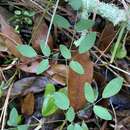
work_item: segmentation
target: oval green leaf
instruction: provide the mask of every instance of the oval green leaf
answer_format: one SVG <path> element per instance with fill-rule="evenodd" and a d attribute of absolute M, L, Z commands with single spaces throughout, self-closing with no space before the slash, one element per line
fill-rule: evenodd
<path fill-rule="evenodd" d="M 85 98 L 86 98 L 88 102 L 93 103 L 95 100 L 95 96 L 94 91 L 92 87 L 89 83 L 85 83 L 84 90 L 85 94 Z"/>
<path fill-rule="evenodd" d="M 83 73 L 84 75 L 84 70 L 82 66 L 79 62 L 75 61 L 72 60 L 69 65 L 70 68 L 77 73 L 82 75 Z"/>
<path fill-rule="evenodd" d="M 74 128 L 74 130 L 83 130 L 83 128 L 77 123 L 75 123 Z"/>
<path fill-rule="evenodd" d="M 69 0 L 69 4 L 71 5 L 74 10 L 79 10 L 81 8 L 82 2 L 81 0 Z"/>
<path fill-rule="evenodd" d="M 89 130 L 87 125 L 83 120 L 82 125 L 83 130 Z"/>
<path fill-rule="evenodd" d="M 79 46 L 78 50 L 80 54 L 87 52 L 90 48 L 91 49 L 94 44 L 96 40 L 96 33 L 95 32 L 92 32 L 88 33 L 86 37 L 82 40 Z"/>
<path fill-rule="evenodd" d="M 48 59 L 44 59 L 46 60 L 42 60 L 37 67 L 36 73 L 39 74 L 43 73 L 45 71 L 49 68 L 49 63 Z"/>
<path fill-rule="evenodd" d="M 72 122 L 73 121 L 75 117 L 75 113 L 73 107 L 70 107 L 66 113 L 66 119 L 70 122 Z"/>
<path fill-rule="evenodd" d="M 43 40 L 41 40 L 40 45 L 40 47 L 42 51 L 43 55 L 49 57 L 51 53 L 50 47 L 47 45 L 45 45 L 45 41 Z"/>
<path fill-rule="evenodd" d="M 70 26 L 70 22 L 69 24 L 68 20 L 61 16 L 56 14 L 53 21 L 54 25 L 60 27 L 58 28 L 63 28 L 68 29 Z"/>
<path fill-rule="evenodd" d="M 74 126 L 75 125 L 71 124 L 67 126 L 67 130 L 74 130 Z"/>
<path fill-rule="evenodd" d="M 58 109 L 56 105 L 55 106 L 55 101 L 53 97 L 51 96 L 46 96 L 44 99 L 42 109 L 42 115 L 45 116 L 49 116 L 55 113 L 57 110 Z"/>
<path fill-rule="evenodd" d="M 28 130 L 28 125 L 18 125 L 17 129 L 18 127 L 18 130 Z"/>
<path fill-rule="evenodd" d="M 28 45 L 18 45 L 16 48 L 23 56 L 31 58 L 38 56 L 37 55 L 36 51 L 30 46 Z"/>
<path fill-rule="evenodd" d="M 101 106 L 95 105 L 93 108 L 94 113 L 99 117 L 102 119 L 107 120 L 112 120 L 112 116 L 107 109 Z"/>
<path fill-rule="evenodd" d="M 103 91 L 102 96 L 102 98 L 108 98 L 115 95 L 116 94 L 121 90 L 123 83 L 123 78 L 119 77 L 112 79 L 106 86 Z"/>
<path fill-rule="evenodd" d="M 89 20 L 83 19 L 80 20 L 80 21 L 76 23 L 76 28 L 75 26 L 76 31 L 81 31 L 91 29 L 94 24 L 94 21 L 87 19 Z"/>
<path fill-rule="evenodd" d="M 69 101 L 68 97 L 64 94 L 60 92 L 55 92 L 53 97 L 55 101 L 56 106 L 61 109 L 63 110 L 67 110 L 69 107 Z"/>
<path fill-rule="evenodd" d="M 65 59 L 70 59 L 71 57 L 71 53 L 69 49 L 64 45 L 60 45 L 60 51 L 62 55 Z"/>
<path fill-rule="evenodd" d="M 9 116 L 9 120 L 7 122 L 8 125 L 11 126 L 16 126 L 17 124 L 17 123 L 19 116 L 17 111 L 16 108 L 12 108 L 12 109 Z"/>
<path fill-rule="evenodd" d="M 48 83 L 45 88 L 45 91 L 44 96 L 52 95 L 55 91 L 55 86 L 53 84 L 49 83 Z"/>

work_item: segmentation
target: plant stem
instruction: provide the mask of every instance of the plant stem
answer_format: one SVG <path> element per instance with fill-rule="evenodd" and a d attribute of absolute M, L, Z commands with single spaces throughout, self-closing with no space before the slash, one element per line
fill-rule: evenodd
<path fill-rule="evenodd" d="M 126 26 L 124 24 L 121 28 L 121 29 L 116 42 L 114 48 L 114 50 L 112 54 L 112 59 L 111 57 L 110 63 L 113 63 L 117 50 L 121 40 Z"/>
<path fill-rule="evenodd" d="M 63 125 L 61 125 L 59 130 L 63 130 L 64 127 L 66 123 L 66 120 L 64 120 L 62 124 Z"/>

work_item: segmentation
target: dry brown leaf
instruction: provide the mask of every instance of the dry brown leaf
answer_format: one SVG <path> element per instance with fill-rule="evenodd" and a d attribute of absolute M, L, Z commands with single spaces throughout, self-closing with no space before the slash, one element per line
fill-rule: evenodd
<path fill-rule="evenodd" d="M 12 27 L 8 24 L 4 18 L 5 17 L 0 14 L 0 24 L 1 28 L 0 32 L 1 30 L 0 35 L 0 39 L 3 39 L 4 43 L 10 52 L 15 56 L 19 58 L 20 58 L 24 57 L 16 50 L 16 45 L 23 43 L 22 42 L 22 41 L 19 35 L 17 34 L 16 33 Z"/>
<path fill-rule="evenodd" d="M 42 15 L 38 16 L 37 16 L 34 22 L 35 22 L 34 25 L 32 36 L 32 44 L 33 48 L 37 49 L 35 50 L 40 50 L 40 41 L 42 40 L 46 40 L 47 33 L 48 31 L 48 27 L 44 20 L 43 19 L 40 23 L 41 16 Z M 49 37 L 48 44 L 50 48 L 53 48 L 53 40 L 51 34 Z"/>
<path fill-rule="evenodd" d="M 21 106 L 21 110 L 22 114 L 28 115 L 32 115 L 34 111 L 34 106 L 35 102 L 34 95 L 33 93 L 30 93 L 26 95 L 22 102 Z"/>
<path fill-rule="evenodd" d="M 106 25 L 103 31 L 99 40 L 99 49 L 102 51 L 104 51 L 109 45 L 113 39 L 115 35 L 116 34 L 114 30 L 114 26 L 110 23 L 106 24 Z"/>
<path fill-rule="evenodd" d="M 68 70 L 68 66 L 67 66 L 63 64 L 55 64 L 51 66 L 49 70 L 47 70 L 47 72 L 50 76 L 51 75 L 57 74 L 62 76 L 65 77 L 69 74 L 67 74 Z"/>
<path fill-rule="evenodd" d="M 57 84 L 56 82 L 47 77 L 41 76 L 43 77 L 27 77 L 19 80 L 14 83 L 11 93 L 11 97 L 16 96 L 20 96 L 18 95 L 24 96 L 29 93 L 31 92 L 36 93 L 42 92 L 45 88 L 46 84 L 51 83 L 55 85 Z M 7 91 L 6 90 L 4 94 L 5 96 L 7 95 Z"/>
<path fill-rule="evenodd" d="M 38 60 L 34 58 L 33 59 L 29 59 L 25 62 L 21 63 L 18 65 L 17 64 L 17 68 L 21 69 L 23 71 L 30 73 L 36 73 L 37 66 L 38 66 L 40 62 L 38 58 Z"/>
<path fill-rule="evenodd" d="M 51 78 L 59 84 L 64 85 L 66 84 L 66 81 L 68 73 L 68 68 L 69 70 L 68 66 L 67 66 L 63 64 L 55 64 L 51 66 L 49 70 L 47 70 L 47 74 L 51 76 Z"/>
<path fill-rule="evenodd" d="M 79 62 L 83 67 L 85 71 L 85 74 L 81 75 L 80 75 L 76 73 L 71 69 L 69 70 L 68 81 L 68 93 L 70 101 L 71 107 L 72 105 L 75 110 L 79 110 L 79 109 L 83 108 L 86 102 L 84 95 L 84 86 L 85 82 L 91 83 L 93 78 L 93 64 L 89 58 L 89 53 L 85 53 L 83 54 L 79 54 L 75 55 L 73 59 Z"/>
<path fill-rule="evenodd" d="M 56 74 L 51 77 L 52 79 L 53 80 L 57 83 L 64 86 L 66 83 L 66 78 L 60 75 Z"/>

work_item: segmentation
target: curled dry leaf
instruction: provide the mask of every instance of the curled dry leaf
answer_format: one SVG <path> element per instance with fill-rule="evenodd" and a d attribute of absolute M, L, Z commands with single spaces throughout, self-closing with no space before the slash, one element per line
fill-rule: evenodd
<path fill-rule="evenodd" d="M 109 45 L 113 39 L 116 33 L 114 30 L 114 28 L 113 24 L 109 23 L 107 24 L 106 25 L 104 29 L 101 34 L 101 36 L 99 40 L 99 49 L 102 51 L 104 51 Z"/>
<path fill-rule="evenodd" d="M 32 44 L 33 48 L 37 49 L 35 50 L 40 50 L 40 41 L 42 40 L 46 40 L 47 33 L 48 31 L 48 27 L 44 20 L 43 19 L 40 23 L 41 15 L 40 15 L 38 16 L 37 16 L 34 22 L 36 22 L 34 24 L 32 36 Z M 48 44 L 50 48 L 53 48 L 53 40 L 51 34 L 49 37 Z"/>
<path fill-rule="evenodd" d="M 89 53 L 85 53 L 83 54 L 77 54 L 72 58 L 75 60 L 79 62 L 83 67 L 85 71 L 86 72 L 82 75 L 79 75 L 76 73 L 71 69 L 69 70 L 68 79 L 68 93 L 70 101 L 71 106 L 76 110 L 78 110 L 84 107 L 84 106 L 86 102 L 84 95 L 84 86 L 85 82 L 91 83 L 93 78 L 93 64 L 90 59 L 89 57 Z"/>
<path fill-rule="evenodd" d="M 5 17 L 0 14 L 0 24 L 1 28 L 0 32 L 1 30 L 0 35 L 0 40 L 1 38 L 4 42 L 2 43 L 5 44 L 5 45 L 11 53 L 12 54 L 17 57 L 20 58 L 24 57 L 16 50 L 16 45 L 23 43 L 22 42 L 21 38 L 20 37 L 14 30 L 6 21 L 4 18 Z"/>
<path fill-rule="evenodd" d="M 19 95 L 23 96 L 31 92 L 36 93 L 42 92 L 44 89 L 46 85 L 46 84 L 51 83 L 55 85 L 56 85 L 56 82 L 52 80 L 47 77 L 28 77 L 24 78 L 15 82 L 12 89 L 11 94 L 12 98 L 13 96 L 17 96 Z M 4 95 L 8 94 L 7 93 L 7 91 L 5 91 Z"/>
<path fill-rule="evenodd" d="M 56 74 L 60 75 L 64 77 L 67 77 L 65 76 L 69 74 L 67 74 L 68 70 L 68 66 L 67 66 L 63 64 L 54 64 L 56 65 L 52 65 L 51 68 L 46 72 L 50 75 L 52 75 Z"/>
<path fill-rule="evenodd" d="M 49 74 L 52 78 L 52 79 L 58 83 L 58 84 L 65 85 L 66 83 L 66 81 L 68 73 L 68 66 L 67 66 L 63 64 L 55 64 L 51 66 L 49 70 L 47 70 L 47 74 Z"/>
<path fill-rule="evenodd" d="M 36 73 L 37 66 L 38 66 L 40 62 L 39 59 L 38 59 L 32 58 L 34 59 L 29 59 L 25 62 L 21 63 L 18 65 L 17 64 L 17 68 L 21 69 L 23 71 L 30 73 Z"/>
<path fill-rule="evenodd" d="M 66 83 L 66 77 L 61 76 L 61 75 L 56 74 L 51 77 L 56 83 L 57 83 L 64 86 Z"/>
<path fill-rule="evenodd" d="M 32 93 L 28 93 L 24 98 L 22 101 L 21 108 L 21 110 L 22 114 L 27 115 L 32 115 L 34 111 L 34 107 L 35 101 L 34 94 Z"/>
<path fill-rule="evenodd" d="M 66 79 L 68 70 L 68 66 L 61 64 L 54 64 L 56 65 L 52 65 L 49 69 L 49 70 L 46 71 L 47 75 L 49 75 L 53 81 L 54 80 L 57 84 L 65 85 L 66 83 Z M 23 71 L 30 73 L 36 73 L 36 69 L 40 62 L 39 59 L 28 59 L 28 61 L 24 63 L 19 63 L 21 64 L 17 65 L 17 68 L 21 69 Z"/>

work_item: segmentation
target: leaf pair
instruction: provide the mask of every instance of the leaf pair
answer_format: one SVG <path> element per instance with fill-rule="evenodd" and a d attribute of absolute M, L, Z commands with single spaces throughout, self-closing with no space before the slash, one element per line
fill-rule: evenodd
<path fill-rule="evenodd" d="M 78 61 L 72 61 L 74 60 L 70 61 L 69 66 L 72 70 L 79 74 L 84 74 L 84 70 L 82 66 Z M 62 55 L 65 59 L 71 59 L 71 53 L 69 49 L 64 45 L 60 45 L 60 51 Z"/>
<path fill-rule="evenodd" d="M 28 45 L 19 45 L 18 44 L 17 49 L 23 56 L 31 58 L 38 56 L 37 55 L 36 51 L 30 46 Z M 39 74 L 43 73 L 45 71 L 49 68 L 49 60 L 47 59 L 43 59 L 39 64 L 37 67 L 36 73 Z M 51 51 L 48 45 L 45 45 L 45 43 L 43 39 L 40 44 L 40 45 L 43 55 L 49 57 L 51 53 Z"/>
<path fill-rule="evenodd" d="M 108 98 L 115 95 L 121 90 L 123 83 L 123 78 L 119 77 L 115 78 L 108 83 L 104 89 L 102 94 L 102 98 Z M 106 108 L 96 105 L 95 104 L 93 110 L 96 115 L 101 118 L 107 120 L 111 120 L 112 118 L 111 114 L 110 114 Z M 94 91 L 90 84 L 86 83 L 85 84 L 84 90 L 85 94 L 85 98 L 86 98 L 88 102 L 92 103 L 96 102 L 94 101 L 96 100 Z"/>
<path fill-rule="evenodd" d="M 88 130 L 88 128 L 86 124 L 85 124 L 83 120 L 82 125 L 80 125 L 77 123 L 68 125 L 67 130 Z"/>
<path fill-rule="evenodd" d="M 68 97 L 64 94 L 64 91 L 61 91 L 55 92 L 55 88 L 54 85 L 50 84 L 49 83 L 46 87 L 45 92 L 45 96 L 42 109 L 42 113 L 44 116 L 48 116 L 54 113 L 59 108 L 63 110 L 67 110 L 69 107 L 69 101 Z"/>
<path fill-rule="evenodd" d="M 19 115 L 16 109 L 17 108 L 12 108 L 12 109 L 9 116 L 9 120 L 7 122 L 8 125 L 11 126 L 17 127 L 18 130 L 28 130 L 28 126 L 26 125 L 19 125 L 21 122 L 21 115 Z"/>

